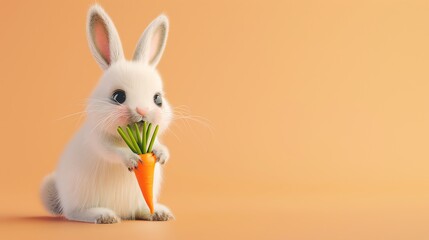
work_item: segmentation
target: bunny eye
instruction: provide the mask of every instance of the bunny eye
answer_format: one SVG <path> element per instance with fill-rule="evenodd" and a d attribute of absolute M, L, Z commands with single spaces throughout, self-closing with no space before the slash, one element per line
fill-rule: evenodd
<path fill-rule="evenodd" d="M 111 97 L 114 102 L 115 100 L 115 102 L 120 104 L 124 103 L 126 99 L 126 95 L 125 91 L 124 91 L 120 89 L 113 91 L 112 97 Z"/>
<path fill-rule="evenodd" d="M 162 97 L 160 93 L 156 93 L 154 96 L 154 102 L 157 106 L 161 107 L 162 105 Z"/>

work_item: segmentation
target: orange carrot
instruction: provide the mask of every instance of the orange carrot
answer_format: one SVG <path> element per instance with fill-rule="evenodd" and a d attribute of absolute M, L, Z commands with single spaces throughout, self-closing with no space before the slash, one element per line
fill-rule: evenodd
<path fill-rule="evenodd" d="M 118 127 L 118 132 L 125 142 L 134 153 L 138 154 L 143 162 L 139 162 L 137 168 L 134 172 L 138 182 L 140 188 L 144 198 L 150 210 L 151 215 L 154 211 L 153 200 L 153 189 L 154 169 L 156 161 L 156 156 L 152 153 L 152 149 L 159 127 L 157 124 L 151 138 L 149 142 L 145 140 L 149 140 L 149 133 L 151 125 L 150 124 L 148 130 L 147 127 L 146 122 L 144 122 L 143 125 L 142 133 L 140 133 L 140 129 L 137 123 L 134 124 L 134 128 L 127 126 L 126 128 L 128 135 L 125 132 L 121 127 Z"/>
<path fill-rule="evenodd" d="M 136 177 L 144 198 L 150 210 L 151 215 L 154 211 L 153 204 L 153 187 L 154 169 L 156 161 L 156 156 L 152 153 L 148 153 L 144 154 L 140 154 L 140 155 L 142 162 L 139 162 L 137 169 L 135 170 L 134 171 Z"/>

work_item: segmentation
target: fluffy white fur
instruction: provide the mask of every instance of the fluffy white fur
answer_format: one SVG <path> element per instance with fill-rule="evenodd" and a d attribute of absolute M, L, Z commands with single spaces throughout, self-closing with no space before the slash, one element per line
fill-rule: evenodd
<path fill-rule="evenodd" d="M 97 86 L 90 97 L 87 108 L 87 118 L 81 128 L 70 141 L 60 159 L 59 164 L 55 172 L 46 177 L 42 185 L 41 195 L 43 204 L 52 214 L 63 214 L 67 219 L 79 221 L 99 223 L 114 223 L 124 219 L 167 220 L 173 217 L 168 208 L 156 202 L 160 190 L 161 180 L 161 164 L 167 161 L 169 156 L 168 149 L 157 140 L 153 150 L 157 156 L 158 162 L 155 167 L 154 191 L 155 205 L 155 213 L 151 215 L 142 195 L 135 177 L 129 170 L 136 167 L 139 156 L 133 153 L 120 138 L 116 131 L 118 125 L 124 126 L 129 123 L 143 120 L 160 125 L 159 135 L 168 127 L 172 116 L 170 107 L 163 94 L 163 88 L 162 81 L 156 69 L 165 47 L 168 30 L 168 18 L 162 15 L 153 21 L 144 32 L 137 45 L 133 61 L 125 60 L 120 40 L 113 22 L 100 6 L 94 5 L 89 9 L 87 31 L 89 44 L 91 51 L 101 68 L 105 70 Z M 123 89 L 126 93 L 126 101 L 122 104 L 114 104 L 110 99 L 115 89 Z M 163 104 L 160 108 L 153 102 L 154 94 L 160 92 L 163 97 Z M 146 114 L 142 116 L 135 111 L 137 107 L 145 110 Z"/>

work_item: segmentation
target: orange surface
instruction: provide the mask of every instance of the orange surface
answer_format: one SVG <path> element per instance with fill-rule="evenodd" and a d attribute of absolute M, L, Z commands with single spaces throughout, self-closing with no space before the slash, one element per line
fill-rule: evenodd
<path fill-rule="evenodd" d="M 140 154 L 140 157 L 142 161 L 138 163 L 138 167 L 134 171 L 136 177 L 144 198 L 149 208 L 151 213 L 153 213 L 154 208 L 153 203 L 153 191 L 154 169 L 156 161 L 156 160 L 155 156 L 151 153 L 146 153 L 148 154 Z"/>
<path fill-rule="evenodd" d="M 149 22 L 163 11 L 170 17 L 171 29 L 166 50 L 159 67 L 164 80 L 168 98 L 177 111 L 190 111 L 195 120 L 177 119 L 163 138 L 172 156 L 165 169 L 161 201 L 172 209 L 177 220 L 160 223 L 138 221 L 106 226 L 69 222 L 51 217 L 43 210 L 38 197 L 39 186 L 43 177 L 54 169 L 65 145 L 85 118 L 81 114 L 69 115 L 80 111 L 102 72 L 90 54 L 85 35 L 85 23 L 88 7 L 95 1 L 4 1 L 0 8 L 0 80 L 1 98 L 0 239 L 136 239 L 330 239 L 429 239 L 429 70 L 429 2 L 416 0 L 302 1 L 116 1 L 98 0 L 113 19 L 121 37 L 126 56 L 130 58 L 140 35 Z"/>

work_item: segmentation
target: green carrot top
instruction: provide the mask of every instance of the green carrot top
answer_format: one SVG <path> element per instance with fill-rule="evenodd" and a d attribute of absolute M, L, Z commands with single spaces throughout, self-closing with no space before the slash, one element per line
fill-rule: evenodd
<path fill-rule="evenodd" d="M 154 130 L 149 142 L 149 137 L 152 124 L 147 125 L 144 121 L 140 129 L 139 123 L 135 123 L 132 125 L 128 125 L 125 132 L 120 125 L 117 130 L 120 135 L 125 142 L 132 151 L 137 154 L 143 154 L 152 152 L 153 145 L 158 132 L 159 127 L 157 124 Z"/>

